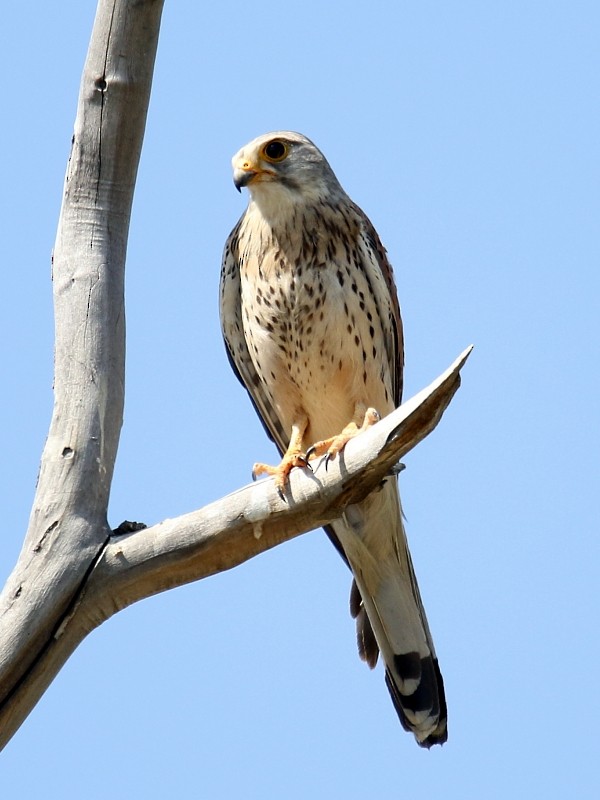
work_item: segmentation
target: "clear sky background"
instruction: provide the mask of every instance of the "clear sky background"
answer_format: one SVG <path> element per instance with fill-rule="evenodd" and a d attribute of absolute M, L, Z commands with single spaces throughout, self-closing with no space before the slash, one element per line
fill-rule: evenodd
<path fill-rule="evenodd" d="M 220 337 L 217 294 L 222 246 L 247 202 L 231 184 L 230 157 L 255 135 L 279 128 L 299 129 L 320 145 L 349 194 L 371 216 L 394 264 L 406 331 L 406 398 L 430 382 L 471 342 L 475 345 L 459 391 L 437 430 L 407 457 L 401 483 L 411 547 L 446 683 L 450 739 L 445 747 L 423 752 L 399 726 L 378 667 L 373 674 L 358 660 L 348 605 L 350 574 L 321 531 L 311 532 L 232 571 L 145 601 L 118 614 L 85 640 L 0 757 L 0 795 L 27 798 L 369 798 L 593 798 L 600 796 L 598 773 L 599 391 L 600 8 L 596 2 L 391 2 L 217 3 L 167 2 L 131 227 L 127 269 L 128 357 L 125 419 L 111 500 L 110 522 L 136 518 L 150 524 L 197 508 L 249 482 L 252 462 L 276 457 L 245 393 L 229 369 Z M 3 532 L 0 542 L 0 578 L 9 574 L 22 544 L 52 406 L 53 327 L 50 264 L 81 74 L 95 11 L 93 0 L 8 4 L 2 12 L 1 236 L 3 271 L 0 313 Z"/>

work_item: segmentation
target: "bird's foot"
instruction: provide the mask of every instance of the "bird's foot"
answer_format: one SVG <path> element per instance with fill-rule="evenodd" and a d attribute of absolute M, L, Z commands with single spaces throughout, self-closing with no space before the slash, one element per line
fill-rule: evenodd
<path fill-rule="evenodd" d="M 306 459 L 312 459 L 321 456 L 325 456 L 325 468 L 327 469 L 328 463 L 338 455 L 352 438 L 365 431 L 380 420 L 380 414 L 373 408 L 368 408 L 365 413 L 362 425 L 359 427 L 355 422 L 351 422 L 344 428 L 340 434 L 315 443 L 306 451 Z"/>
<path fill-rule="evenodd" d="M 294 467 L 307 467 L 312 470 L 304 453 L 295 450 L 291 452 L 288 450 L 279 465 L 274 466 L 258 462 L 254 464 L 252 474 L 254 481 L 260 475 L 264 474 L 274 476 L 277 490 L 280 497 L 284 500 L 284 491 L 289 479 L 289 474 Z"/>

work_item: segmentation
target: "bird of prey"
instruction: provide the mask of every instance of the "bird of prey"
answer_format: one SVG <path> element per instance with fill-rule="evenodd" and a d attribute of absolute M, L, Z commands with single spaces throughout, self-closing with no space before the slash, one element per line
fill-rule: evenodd
<path fill-rule="evenodd" d="M 254 464 L 254 474 L 272 474 L 283 496 L 291 468 L 306 467 L 310 457 L 323 455 L 328 459 L 337 457 L 349 439 L 401 404 L 404 355 L 402 321 L 391 267 L 374 226 L 343 189 L 323 154 L 309 139 L 298 133 L 280 130 L 255 138 L 233 157 L 234 186 L 249 188 L 250 204 L 228 238 L 224 250 L 220 290 L 221 325 L 230 363 L 247 391 L 267 431 L 283 456 L 280 465 Z M 377 490 L 325 529 L 354 574 L 349 605 L 356 620 L 359 655 L 373 668 L 380 652 L 385 663 L 385 679 L 401 723 L 424 748 L 447 740 L 447 716 L 443 682 L 408 548 L 396 478 L 392 476 Z"/>

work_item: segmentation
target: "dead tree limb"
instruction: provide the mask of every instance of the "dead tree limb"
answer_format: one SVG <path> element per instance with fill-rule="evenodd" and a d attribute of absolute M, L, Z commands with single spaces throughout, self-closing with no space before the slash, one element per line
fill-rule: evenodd
<path fill-rule="evenodd" d="M 8 742 L 76 647 L 88 633 L 119 610 L 142 598 L 231 568 L 280 543 L 339 517 L 348 505 L 358 502 L 384 480 L 396 463 L 434 428 L 461 382 L 459 374 L 470 348 L 433 384 L 348 445 L 342 454 L 325 468 L 292 471 L 286 500 L 279 498 L 271 480 L 248 486 L 198 511 L 134 533 L 118 535 L 107 524 L 108 499 L 122 420 L 125 358 L 124 267 L 131 206 L 148 105 L 163 0 L 100 0 L 83 76 L 53 263 L 55 318 L 55 403 L 29 526 L 19 560 L 0 597 L 0 748 Z"/>
<path fill-rule="evenodd" d="M 122 419 L 125 357 L 124 269 L 131 206 L 149 99 L 163 0 L 100 0 L 80 87 L 78 107 L 53 260 L 53 284 L 55 315 L 55 404 L 49 433 L 42 457 L 38 484 L 25 542 L 17 564 L 0 597 L 0 703 L 5 702 L 37 662 L 78 591 L 88 570 L 103 550 L 110 532 L 105 518 Z"/>

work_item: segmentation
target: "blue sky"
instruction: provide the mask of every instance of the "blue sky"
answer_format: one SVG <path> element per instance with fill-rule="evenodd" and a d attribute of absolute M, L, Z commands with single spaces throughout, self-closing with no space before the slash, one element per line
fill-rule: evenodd
<path fill-rule="evenodd" d="M 373 220 L 394 264 L 405 326 L 407 398 L 432 380 L 470 343 L 476 344 L 461 387 L 438 429 L 406 458 L 401 484 L 411 547 L 446 683 L 450 731 L 448 745 L 425 753 L 402 731 L 386 694 L 381 667 L 373 674 L 358 660 L 347 604 L 351 576 L 321 531 L 311 532 L 232 571 L 137 604 L 108 621 L 82 644 L 1 756 L 0 791 L 45 798 L 162 797 L 232 798 L 437 797 L 472 799 L 596 797 L 598 792 L 598 452 L 600 106 L 598 96 L 600 11 L 593 2 L 317 3 L 225 2 L 208 9 L 192 0 L 166 4 L 131 229 L 127 274 L 128 352 L 125 420 L 111 499 L 110 520 L 139 519 L 150 524 L 199 507 L 248 482 L 254 460 L 273 461 L 274 452 L 242 389 L 230 371 L 220 338 L 217 293 L 222 245 L 246 204 L 231 184 L 230 157 L 244 142 L 269 130 L 286 127 L 306 133 L 323 149 L 344 187 Z M 0 577 L 10 573 L 24 536 L 52 406 L 52 317 L 50 263 L 80 79 L 95 9 L 93 1 L 7 5 L 3 15 L 3 121 L 0 137 L 4 290 L 0 295 L 4 533 L 0 541 Z"/>

